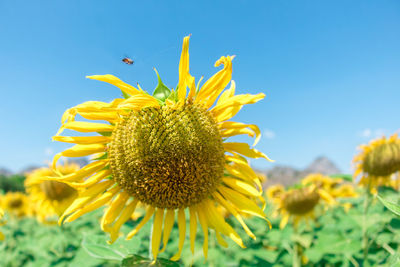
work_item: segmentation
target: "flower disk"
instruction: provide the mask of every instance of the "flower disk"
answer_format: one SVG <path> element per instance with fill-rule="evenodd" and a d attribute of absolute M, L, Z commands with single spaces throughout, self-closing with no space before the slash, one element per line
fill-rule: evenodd
<path fill-rule="evenodd" d="M 386 143 L 378 146 L 373 150 L 367 154 L 363 163 L 363 169 L 368 173 L 372 175 L 379 176 L 386 176 L 400 170 L 400 144 L 394 143 Z"/>
<path fill-rule="evenodd" d="M 47 197 L 48 199 L 53 200 L 61 201 L 65 199 L 70 197 L 71 195 L 75 194 L 76 190 L 64 183 L 63 183 L 56 181 L 43 181 L 39 186 L 41 187 L 40 188 L 44 193 Z"/>
<path fill-rule="evenodd" d="M 177 108 L 163 106 L 159 108 L 148 107 L 138 111 L 134 111 L 121 122 L 117 124 L 112 136 L 112 141 L 108 149 L 111 169 L 115 181 L 124 189 L 142 202 L 160 208 L 174 209 L 187 207 L 199 203 L 213 193 L 222 179 L 224 168 L 224 149 L 217 125 L 209 112 L 200 106 L 192 104 L 186 104 Z"/>
<path fill-rule="evenodd" d="M 302 189 L 298 189 L 293 191 L 286 194 L 283 199 L 283 203 L 284 207 L 289 213 L 299 215 L 305 214 L 313 210 L 316 205 L 317 205 L 320 198 L 319 194 L 314 191 L 308 192 L 306 190 Z"/>

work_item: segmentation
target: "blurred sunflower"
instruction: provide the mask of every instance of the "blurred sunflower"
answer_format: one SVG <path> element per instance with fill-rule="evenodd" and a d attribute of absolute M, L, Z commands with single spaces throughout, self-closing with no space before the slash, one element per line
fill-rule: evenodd
<path fill-rule="evenodd" d="M 80 168 L 78 164 L 66 162 L 64 165 L 58 165 L 56 174 L 51 168 L 44 167 L 36 169 L 29 173 L 27 175 L 25 182 L 25 187 L 29 196 L 37 217 L 40 222 L 49 223 L 55 222 L 54 217 L 61 215 L 77 196 L 77 191 L 67 184 L 52 180 L 43 180 L 49 176 L 57 176 L 57 173 L 64 175 L 71 174 L 77 172 Z"/>
<path fill-rule="evenodd" d="M 112 243 L 117 239 L 121 226 L 130 219 L 139 202 L 146 206 L 146 214 L 136 227 L 127 235 L 127 239 L 132 238 L 153 216 L 153 224 L 151 249 L 155 260 L 160 250 L 161 236 L 164 250 L 167 244 L 176 214 L 179 231 L 179 251 L 170 259 L 179 260 L 186 235 L 186 216 L 189 215 L 190 246 L 193 254 L 198 221 L 204 234 L 203 249 L 206 258 L 208 249 L 208 228 L 215 230 L 217 240 L 223 247 L 228 245 L 221 235 L 226 235 L 240 246 L 245 247 L 241 238 L 217 210 L 219 206 L 224 207 L 239 221 L 248 235 L 255 238 L 241 216 L 247 213 L 266 219 L 262 209 L 256 203 L 257 199 L 262 199 L 262 187 L 258 176 L 243 157 L 270 159 L 266 155 L 244 143 L 226 142 L 226 138 L 237 135 L 246 134 L 255 138 L 255 145 L 261 136 L 258 126 L 229 121 L 245 104 L 255 103 L 264 98 L 265 94 L 249 95 L 235 95 L 235 82 L 231 80 L 233 56 L 221 57 L 214 66 L 224 65 L 223 69 L 214 75 L 200 87 L 189 73 L 189 38 L 185 36 L 179 66 L 179 81 L 176 90 L 171 90 L 164 85 L 158 75 L 158 84 L 152 96 L 142 90 L 125 83 L 112 75 L 95 75 L 88 78 L 107 82 L 120 88 L 125 99 L 116 99 L 109 103 L 89 101 L 69 109 L 64 113 L 60 130 L 53 140 L 77 144 L 54 157 L 53 167 L 60 157 L 77 157 L 103 153 L 98 158 L 75 173 L 52 180 L 65 182 L 79 191 L 79 196 L 64 213 L 59 222 L 70 222 L 84 214 L 108 204 L 100 224 L 103 230 L 110 233 Z M 101 133 L 99 136 L 58 136 L 65 129 L 81 132 Z M 77 114 L 89 120 L 102 120 L 109 123 L 98 123 L 74 121 Z M 229 89 L 222 91 L 232 81 Z"/>
<path fill-rule="evenodd" d="M 285 192 L 285 190 L 284 186 L 280 184 L 276 184 L 269 187 L 268 188 L 266 192 L 267 199 L 271 201 L 273 203 L 279 203 L 279 200 L 284 192 Z"/>
<path fill-rule="evenodd" d="M 32 214 L 31 213 L 31 209 L 29 203 L 28 197 L 24 194 L 20 192 L 7 192 L 2 200 L 2 205 L 3 209 L 13 216 L 21 217 Z"/>
<path fill-rule="evenodd" d="M 332 178 L 319 173 L 310 174 L 301 181 L 302 185 L 307 186 L 313 186 L 319 189 L 319 194 L 324 196 L 325 200 L 326 198 L 330 204 L 336 204 L 336 199 L 351 198 L 357 197 L 358 195 L 353 185 L 348 183 L 345 183 L 343 179 L 337 178 Z M 341 204 L 347 212 L 352 206 L 352 204 L 342 200 L 342 201 L 337 204 Z M 326 204 L 325 209 L 329 208 Z"/>
<path fill-rule="evenodd" d="M 373 193 L 377 193 L 377 188 L 380 186 L 391 186 L 398 183 L 393 179 L 397 180 L 399 179 L 400 163 L 400 140 L 396 133 L 389 138 L 384 137 L 373 140 L 367 145 L 362 145 L 358 148 L 362 150 L 353 160 L 355 164 L 355 170 L 354 177 L 359 180 L 359 184 L 369 189 Z"/>
<path fill-rule="evenodd" d="M 4 225 L 5 223 L 3 219 L 4 213 L 3 209 L 1 207 L 0 209 L 0 226 Z M 5 238 L 4 234 L 0 231 L 0 241 L 3 241 Z"/>
<path fill-rule="evenodd" d="M 290 218 L 291 220 L 292 218 L 294 227 L 297 227 L 298 223 L 303 219 L 307 221 L 307 220 L 315 218 L 315 208 L 319 203 L 323 203 L 327 205 L 331 205 L 335 203 L 333 198 L 330 195 L 314 186 L 305 186 L 305 187 L 290 189 L 284 192 L 279 192 L 279 194 L 275 196 L 273 201 L 277 204 L 277 208 L 279 213 L 282 217 L 280 224 L 280 228 L 283 229 L 287 224 Z"/>

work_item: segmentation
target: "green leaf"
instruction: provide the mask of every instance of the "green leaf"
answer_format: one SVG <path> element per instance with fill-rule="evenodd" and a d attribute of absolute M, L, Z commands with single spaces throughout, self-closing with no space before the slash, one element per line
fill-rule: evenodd
<path fill-rule="evenodd" d="M 302 234 L 304 235 L 297 234 L 293 234 L 292 236 L 292 240 L 299 243 L 301 246 L 306 248 L 310 247 L 313 238 L 312 235 L 308 234 Z"/>
<path fill-rule="evenodd" d="M 102 235 L 96 235 L 92 236 L 85 236 L 82 241 L 82 246 L 86 251 L 88 254 L 95 258 L 107 260 L 115 260 L 120 261 L 124 259 L 125 255 L 122 253 L 118 251 L 113 249 L 107 244 L 104 236 Z"/>
<path fill-rule="evenodd" d="M 352 182 L 353 180 L 353 176 L 350 174 L 332 174 L 334 175 L 330 175 L 329 177 L 334 178 L 342 178 L 344 180 Z"/>
<path fill-rule="evenodd" d="M 158 78 L 158 84 L 153 93 L 153 96 L 157 99 L 163 102 L 170 96 L 171 92 L 171 90 L 165 85 L 163 83 L 156 69 L 154 69 Z"/>
<path fill-rule="evenodd" d="M 400 205 L 398 205 L 396 204 L 385 200 L 378 195 L 377 198 L 378 196 L 378 198 L 384 206 L 390 210 L 390 211 L 398 216 L 400 216 Z"/>
<path fill-rule="evenodd" d="M 121 264 L 121 267 L 137 267 L 141 266 L 146 267 L 144 266 L 161 267 L 165 267 L 163 266 L 170 267 L 179 267 L 180 265 L 176 262 L 161 258 L 158 258 L 154 263 L 151 259 L 143 257 L 139 255 L 130 255 L 124 259 L 123 260 Z"/>

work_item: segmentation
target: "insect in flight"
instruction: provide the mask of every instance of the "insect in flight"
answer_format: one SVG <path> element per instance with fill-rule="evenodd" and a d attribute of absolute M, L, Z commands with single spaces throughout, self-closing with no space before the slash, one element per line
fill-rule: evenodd
<path fill-rule="evenodd" d="M 135 62 L 130 58 L 128 57 L 124 57 L 122 60 L 123 62 L 129 65 L 131 65 Z"/>

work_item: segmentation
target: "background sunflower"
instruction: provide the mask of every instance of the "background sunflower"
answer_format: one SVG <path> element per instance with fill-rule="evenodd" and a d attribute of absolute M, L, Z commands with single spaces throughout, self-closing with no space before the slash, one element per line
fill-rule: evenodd
<path fill-rule="evenodd" d="M 56 171 L 46 167 L 36 169 L 27 174 L 25 182 L 25 186 L 31 202 L 31 204 L 39 221 L 42 222 L 51 223 L 56 222 L 58 218 L 73 201 L 77 196 L 77 191 L 68 185 L 67 184 L 52 180 L 44 179 L 50 176 L 54 177 L 59 174 L 66 175 L 73 173 L 79 170 L 79 165 L 75 163 L 70 163 L 66 162 L 65 164 L 57 166 Z"/>

